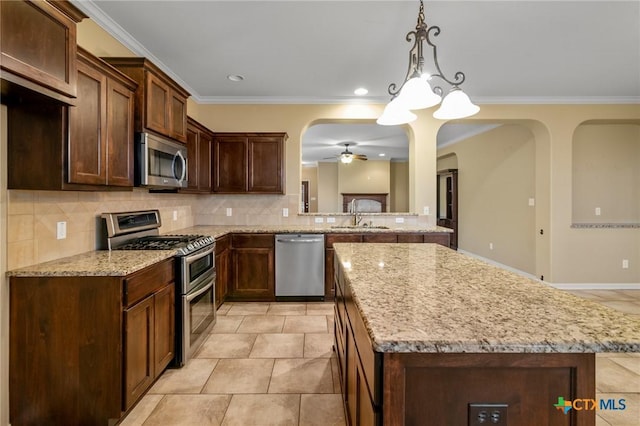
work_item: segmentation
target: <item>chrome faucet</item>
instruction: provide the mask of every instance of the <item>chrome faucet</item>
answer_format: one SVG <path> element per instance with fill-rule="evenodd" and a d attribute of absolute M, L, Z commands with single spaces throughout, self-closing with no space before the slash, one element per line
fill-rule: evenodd
<path fill-rule="evenodd" d="M 357 207 L 357 199 L 353 198 L 351 202 L 351 212 L 353 216 L 352 217 L 352 225 L 354 226 L 358 226 L 362 220 L 362 216 L 358 214 Z"/>

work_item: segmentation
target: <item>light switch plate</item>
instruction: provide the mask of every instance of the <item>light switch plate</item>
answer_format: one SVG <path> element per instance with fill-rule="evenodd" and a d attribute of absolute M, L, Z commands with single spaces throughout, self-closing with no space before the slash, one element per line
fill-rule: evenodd
<path fill-rule="evenodd" d="M 628 269 L 629 267 L 629 260 L 627 259 L 623 259 L 622 262 L 622 268 L 624 269 Z"/>
<path fill-rule="evenodd" d="M 178 219 L 178 213 L 175 209 L 173 212 L 173 221 L 177 221 Z"/>
<path fill-rule="evenodd" d="M 600 216 L 601 214 L 601 209 L 600 207 L 596 207 L 595 210 L 595 214 L 596 216 Z"/>
<path fill-rule="evenodd" d="M 232 208 L 226 208 L 226 216 L 232 216 Z"/>
<path fill-rule="evenodd" d="M 335 221 L 336 221 L 334 217 L 328 217 L 327 219 L 327 223 L 335 223 Z"/>
<path fill-rule="evenodd" d="M 287 208 L 283 208 L 282 213 L 283 217 L 288 217 L 289 215 L 289 209 Z"/>
<path fill-rule="evenodd" d="M 315 223 L 323 223 L 323 218 L 321 217 L 315 217 Z"/>
<path fill-rule="evenodd" d="M 404 218 L 402 217 L 399 217 L 395 218 L 395 223 L 404 223 Z"/>
<path fill-rule="evenodd" d="M 529 198 L 528 201 L 528 205 L 531 206 L 535 206 L 535 199 L 533 198 Z"/>

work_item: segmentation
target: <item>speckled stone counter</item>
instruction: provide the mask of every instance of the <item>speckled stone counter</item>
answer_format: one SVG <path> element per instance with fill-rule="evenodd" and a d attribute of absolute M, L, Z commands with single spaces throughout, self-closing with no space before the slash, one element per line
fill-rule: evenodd
<path fill-rule="evenodd" d="M 435 232 L 440 233 L 444 232 L 451 233 L 453 229 L 437 226 L 428 227 L 426 226 L 404 226 L 384 228 L 360 226 L 356 227 L 335 227 L 325 224 L 320 224 L 316 226 L 312 225 L 238 225 L 216 226 L 200 225 L 172 232 L 174 234 L 198 234 L 209 235 L 215 238 L 218 238 L 231 233 L 331 233 L 430 233 Z"/>
<path fill-rule="evenodd" d="M 354 301 L 363 319 L 375 352 L 425 352 L 429 353 L 500 352 L 521 353 L 640 352 L 640 320 L 607 307 L 575 296 L 434 244 L 358 244 L 338 243 L 333 246 L 342 265 L 345 281 L 352 291 Z"/>
<path fill-rule="evenodd" d="M 125 251 L 98 251 L 85 253 L 9 271 L 6 275 L 20 277 L 53 276 L 125 276 L 173 256 L 176 252 L 172 250 L 127 250 Z"/>

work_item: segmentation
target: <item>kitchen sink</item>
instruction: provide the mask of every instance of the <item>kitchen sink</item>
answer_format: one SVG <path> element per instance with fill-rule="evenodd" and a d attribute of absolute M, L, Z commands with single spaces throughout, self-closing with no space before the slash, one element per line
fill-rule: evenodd
<path fill-rule="evenodd" d="M 381 225 L 335 225 L 330 227 L 333 229 L 391 229 L 387 226 Z"/>

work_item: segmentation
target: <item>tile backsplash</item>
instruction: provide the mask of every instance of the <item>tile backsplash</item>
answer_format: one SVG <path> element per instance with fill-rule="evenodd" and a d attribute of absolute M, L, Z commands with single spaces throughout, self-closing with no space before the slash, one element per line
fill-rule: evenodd
<path fill-rule="evenodd" d="M 298 195 L 201 195 L 162 193 L 150 193 L 145 189 L 136 188 L 131 192 L 26 191 L 8 190 L 8 227 L 7 231 L 8 269 L 13 269 L 98 249 L 100 213 L 158 209 L 162 219 L 161 233 L 168 233 L 196 225 L 310 225 L 320 227 L 327 226 L 326 221 L 328 214 L 308 215 L 298 215 Z M 375 225 L 397 226 L 395 216 L 365 216 L 366 221 L 372 220 Z M 424 216 L 407 215 L 403 225 L 425 225 L 429 219 Z M 57 222 L 67 222 L 67 238 L 58 240 L 56 236 Z M 347 224 L 351 218 L 343 215 L 335 215 L 335 224 Z M 323 224 L 315 223 L 315 217 L 323 217 Z M 283 208 L 288 208 L 289 216 L 283 217 Z M 173 220 L 173 211 L 177 212 L 177 220 Z M 226 215 L 229 208 L 231 215 Z"/>

